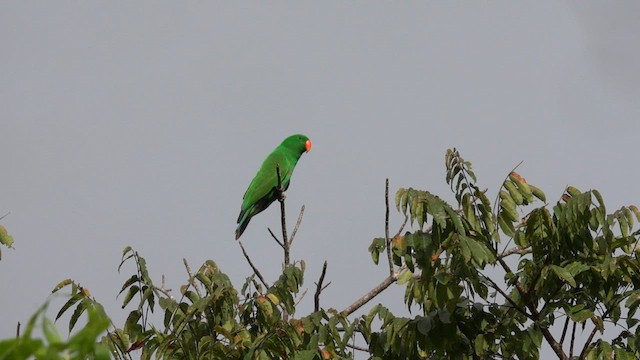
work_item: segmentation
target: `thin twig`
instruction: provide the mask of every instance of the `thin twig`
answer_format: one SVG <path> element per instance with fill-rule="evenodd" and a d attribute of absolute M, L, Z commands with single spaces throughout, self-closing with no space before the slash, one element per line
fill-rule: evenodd
<path fill-rule="evenodd" d="M 392 277 L 394 273 L 394 267 L 391 249 L 391 240 L 389 236 L 389 179 L 387 178 L 385 182 L 385 230 L 386 250 L 388 259 L 389 267 L 389 273 Z"/>
<path fill-rule="evenodd" d="M 366 352 L 369 352 L 369 349 L 367 348 L 355 345 L 353 345 L 346 343 L 348 344 L 345 344 L 346 347 L 351 348 L 355 350 Z"/>
<path fill-rule="evenodd" d="M 526 309 L 525 309 L 520 306 L 507 294 L 491 279 L 489 277 L 485 277 L 485 279 L 489 281 L 492 285 L 492 288 L 502 295 L 505 299 L 508 302 L 519 312 L 528 317 L 530 317 L 530 316 L 526 311 Z"/>
<path fill-rule="evenodd" d="M 405 214 L 404 220 L 398 231 L 394 237 L 394 238 L 400 235 L 402 232 L 408 221 L 408 216 L 409 215 Z"/>
<path fill-rule="evenodd" d="M 284 244 L 278 239 L 270 228 L 267 228 L 267 229 L 271 235 L 274 240 L 284 249 Z"/>
<path fill-rule="evenodd" d="M 240 246 L 244 256 L 248 262 L 253 271 L 260 280 L 265 287 L 269 289 L 269 286 L 258 269 L 257 268 L 253 263 L 247 253 L 241 241 L 239 239 L 238 242 Z"/>
<path fill-rule="evenodd" d="M 314 310 L 315 312 L 319 311 L 320 307 L 320 295 L 323 289 L 322 285 L 326 274 L 327 265 L 327 261 L 325 259 L 320 277 L 318 283 L 316 283 L 316 291 L 314 297 Z"/>
<path fill-rule="evenodd" d="M 294 303 L 294 307 L 297 307 L 299 304 L 303 299 L 307 293 L 308 289 L 305 289 L 303 292 Z"/>
<path fill-rule="evenodd" d="M 1 220 L 10 214 L 10 212 L 7 212 L 6 214 L 0 217 L 0 221 Z"/>
<path fill-rule="evenodd" d="M 293 241 L 300 225 L 302 220 L 305 208 L 305 207 L 306 206 L 302 205 L 297 221 L 292 232 L 291 236 L 289 240 L 289 244 L 291 244 Z"/>
<path fill-rule="evenodd" d="M 196 282 L 194 281 L 194 277 L 195 278 L 187 261 L 186 258 L 183 258 L 183 262 L 185 266 L 187 272 L 189 276 L 189 282 L 194 288 L 198 296 L 198 297 L 202 298 L 202 294 L 200 288 Z"/>

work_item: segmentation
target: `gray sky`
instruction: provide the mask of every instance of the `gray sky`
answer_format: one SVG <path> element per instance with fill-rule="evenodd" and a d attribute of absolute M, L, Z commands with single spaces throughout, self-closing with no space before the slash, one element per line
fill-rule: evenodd
<path fill-rule="evenodd" d="M 175 293 L 186 278 L 181 259 L 186 258 L 194 268 L 207 259 L 214 259 L 238 287 L 251 272 L 232 236 L 243 193 L 265 156 L 289 134 L 303 132 L 313 140 L 314 148 L 299 161 L 287 198 L 291 225 L 302 203 L 308 209 L 294 246 L 293 258 L 307 260 L 306 284 L 312 293 L 324 259 L 329 263 L 327 278 L 332 283 L 322 297 L 322 306 L 342 309 L 384 278 L 386 265 L 373 266 L 366 248 L 384 229 L 384 179 L 389 176 L 393 193 L 399 186 L 423 188 L 452 200 L 444 180 L 444 151 L 455 146 L 473 163 L 481 185 L 494 193 L 508 170 L 524 159 L 518 171 L 555 201 L 567 184 L 601 190 L 611 210 L 639 200 L 637 155 L 640 109 L 639 3 L 563 2 L 236 2 L 41 2 L 5 1 L 0 3 L 0 154 L 3 168 L 0 184 L 0 214 L 12 213 L 1 222 L 15 238 L 15 252 L 4 249 L 0 267 L 0 338 L 13 337 L 17 321 L 25 322 L 59 281 L 70 277 L 85 285 L 119 323 L 126 315 L 115 296 L 134 268 L 117 273 L 122 248 L 130 244 L 144 256 L 157 283 L 163 273 Z M 270 239 L 265 227 L 279 228 L 278 209 L 273 206 L 252 220 L 242 239 L 261 270 L 271 281 L 277 276 L 282 258 L 279 247 Z M 402 288 L 398 286 L 377 299 L 403 314 Z M 313 298 L 309 294 L 300 307 L 302 315 L 312 307 Z M 392 211 L 392 232 L 398 227 L 402 216 Z"/>

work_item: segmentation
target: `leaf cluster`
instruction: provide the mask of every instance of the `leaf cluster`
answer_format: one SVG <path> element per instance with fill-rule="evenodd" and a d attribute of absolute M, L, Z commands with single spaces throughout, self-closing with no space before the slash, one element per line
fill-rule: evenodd
<path fill-rule="evenodd" d="M 545 194 L 514 171 L 506 177 L 493 203 L 479 187 L 470 163 L 462 158 L 455 148 L 445 155 L 446 179 L 457 203 L 454 207 L 428 191 L 400 188 L 395 197 L 397 210 L 415 224 L 416 229 L 394 237 L 390 243 L 394 265 L 401 271 L 397 283 L 405 285 L 404 301 L 411 312 L 416 305 L 421 313 L 413 318 L 395 317 L 382 305 L 374 308 L 362 324 L 368 332 L 372 316 L 377 316 L 382 322 L 381 331 L 372 333 L 368 340 L 370 353 L 376 358 L 386 359 L 405 358 L 537 358 L 544 339 L 560 359 L 609 357 L 632 358 L 640 357 L 640 330 L 635 316 L 640 303 L 638 230 L 634 230 L 635 221 L 640 221 L 640 214 L 635 206 L 624 207 L 612 213 L 607 213 L 602 197 L 597 190 L 583 192 L 570 185 L 554 206 L 532 206 L 537 201 L 546 202 Z M 379 262 L 379 254 L 387 250 L 385 238 L 375 238 L 369 249 L 375 264 Z M 576 329 L 587 329 L 588 337 L 584 344 L 576 344 Z M 488 274 L 504 273 L 502 282 Z M 594 341 L 596 333 L 604 336 Z"/>

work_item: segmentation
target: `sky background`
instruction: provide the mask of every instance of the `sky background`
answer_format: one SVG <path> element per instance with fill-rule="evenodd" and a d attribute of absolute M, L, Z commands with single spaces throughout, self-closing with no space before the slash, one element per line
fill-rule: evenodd
<path fill-rule="evenodd" d="M 321 305 L 341 310 L 385 278 L 388 266 L 372 264 L 367 248 L 373 238 L 384 235 L 384 180 L 389 177 L 392 194 L 399 187 L 417 187 L 453 200 L 444 179 L 444 153 L 454 146 L 473 164 L 481 186 L 494 195 L 505 175 L 522 160 L 519 172 L 554 202 L 567 184 L 601 190 L 610 209 L 639 202 L 637 152 L 640 129 L 640 2 L 341 2 L 50 2 L 2 1 L 0 9 L 0 215 L 11 213 L 0 222 L 15 238 L 15 250 L 2 249 L 0 268 L 0 338 L 13 337 L 18 320 L 24 324 L 60 280 L 71 278 L 87 288 L 119 324 L 128 315 L 115 295 L 134 269 L 130 266 L 117 273 L 122 249 L 129 244 L 146 258 L 153 278 L 159 284 L 163 274 L 175 295 L 187 276 L 181 260 L 185 257 L 193 268 L 212 258 L 239 288 L 251 272 L 233 236 L 243 193 L 266 155 L 288 135 L 302 132 L 311 138 L 315 147 L 299 161 L 286 197 L 291 226 L 302 203 L 307 209 L 291 257 L 307 261 L 306 286 L 311 290 L 300 306 L 300 315 L 313 308 L 313 289 L 324 260 L 328 261 L 327 281 L 332 282 L 322 295 Z M 265 228 L 279 229 L 279 208 L 274 205 L 253 219 L 241 239 L 258 267 L 271 282 L 278 274 L 283 255 Z M 395 285 L 368 306 L 382 302 L 399 314 L 403 314 L 403 288 Z M 392 233 L 403 219 L 394 209 L 391 214 Z M 48 315 L 53 317 L 59 306 L 52 306 Z"/>

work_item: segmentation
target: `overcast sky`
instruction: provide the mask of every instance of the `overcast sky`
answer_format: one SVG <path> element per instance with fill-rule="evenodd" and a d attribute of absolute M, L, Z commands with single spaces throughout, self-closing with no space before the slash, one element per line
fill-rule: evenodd
<path fill-rule="evenodd" d="M 640 3 L 636 2 L 398 2 L 48 2 L 2 1 L 0 7 L 0 215 L 10 212 L 1 222 L 15 238 L 15 251 L 3 249 L 0 264 L 0 338 L 13 337 L 18 320 L 24 323 L 61 279 L 72 278 L 86 286 L 119 324 L 126 316 L 115 296 L 134 268 L 116 272 L 122 249 L 129 244 L 146 257 L 153 279 L 159 284 L 162 273 L 173 290 L 186 281 L 182 257 L 194 267 L 212 258 L 238 287 L 251 272 L 233 236 L 243 193 L 265 156 L 288 135 L 301 132 L 311 137 L 315 147 L 299 161 L 287 194 L 290 224 L 303 203 L 307 211 L 294 245 L 293 258 L 307 260 L 306 286 L 312 289 L 325 259 L 329 264 L 327 278 L 333 284 L 323 293 L 322 306 L 341 310 L 384 278 L 386 265 L 374 266 L 367 251 L 372 238 L 384 235 L 384 179 L 389 177 L 393 193 L 399 186 L 422 188 L 452 200 L 444 179 L 444 152 L 454 146 L 473 163 L 481 185 L 494 194 L 506 173 L 522 160 L 519 171 L 529 182 L 542 188 L 553 203 L 567 184 L 601 190 L 610 209 L 640 201 L 637 147 L 640 129 Z M 282 254 L 265 229 L 279 229 L 278 207 L 273 206 L 253 219 L 241 239 L 261 270 L 271 282 L 279 272 Z M 403 314 L 403 287 L 395 286 L 377 300 Z M 301 315 L 313 307 L 312 295 L 301 304 Z M 392 232 L 398 227 L 402 216 L 392 211 Z"/>

